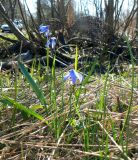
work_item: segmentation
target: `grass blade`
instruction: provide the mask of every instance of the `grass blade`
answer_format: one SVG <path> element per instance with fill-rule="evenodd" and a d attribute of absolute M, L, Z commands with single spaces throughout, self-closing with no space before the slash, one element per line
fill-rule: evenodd
<path fill-rule="evenodd" d="M 76 45 L 76 49 L 75 60 L 75 71 L 77 71 L 78 65 L 78 51 L 79 53 L 78 48 Z"/>
<path fill-rule="evenodd" d="M 27 80 L 34 91 L 40 101 L 42 105 L 46 106 L 46 103 L 44 95 L 41 89 L 40 88 L 35 82 L 26 69 L 24 65 L 20 62 L 18 62 L 19 67 L 21 70 L 21 71 Z"/>
<path fill-rule="evenodd" d="M 40 115 L 37 113 L 36 113 L 31 109 L 30 109 L 23 105 L 19 103 L 12 99 L 5 96 L 2 97 L 4 98 L 0 100 L 0 102 L 1 102 L 5 105 L 13 106 L 17 109 L 24 112 L 28 115 L 30 115 L 38 119 L 39 120 L 44 120 L 44 118 Z"/>

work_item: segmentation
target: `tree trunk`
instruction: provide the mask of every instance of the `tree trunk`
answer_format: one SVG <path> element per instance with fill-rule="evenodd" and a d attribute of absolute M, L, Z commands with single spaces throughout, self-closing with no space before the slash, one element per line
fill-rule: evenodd
<path fill-rule="evenodd" d="M 67 6 L 66 13 L 66 18 L 68 27 L 70 28 L 73 24 L 75 20 L 75 14 L 73 5 L 73 1 L 71 0 L 70 0 L 67 5 L 66 8 Z"/>
<path fill-rule="evenodd" d="M 59 7 L 59 16 L 60 20 L 64 26 L 65 23 L 65 20 L 66 16 L 65 7 L 64 0 L 59 0 L 59 5 L 58 3 Z"/>
<path fill-rule="evenodd" d="M 41 9 L 41 0 L 37 0 L 37 15 L 38 25 L 41 25 L 42 24 L 42 20 Z"/>
<path fill-rule="evenodd" d="M 136 35 L 138 39 L 138 0 L 137 1 L 137 9 L 136 22 Z"/>
<path fill-rule="evenodd" d="M 9 4 L 10 16 L 9 16 L 11 19 L 13 21 L 15 17 L 15 7 L 17 3 L 17 0 L 11 1 L 13 0 L 9 0 Z"/>
<path fill-rule="evenodd" d="M 50 0 L 51 6 L 51 17 L 54 18 L 54 1 L 52 0 Z"/>
<path fill-rule="evenodd" d="M 113 30 L 114 26 L 114 0 L 108 0 L 108 4 L 106 1 L 106 0 L 105 1 L 105 5 L 106 15 L 105 20 L 107 27 L 107 38 L 109 39 L 114 33 L 114 28 Z"/>

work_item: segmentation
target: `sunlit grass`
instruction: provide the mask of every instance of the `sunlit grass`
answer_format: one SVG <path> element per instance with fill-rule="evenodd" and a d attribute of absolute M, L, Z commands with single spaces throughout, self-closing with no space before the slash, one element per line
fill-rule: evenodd
<path fill-rule="evenodd" d="M 17 40 L 17 37 L 12 33 L 1 33 L 2 35 L 8 38 L 10 38 L 14 40 Z M 0 39 L 2 40 L 1 37 Z"/>
<path fill-rule="evenodd" d="M 11 148 L 10 154 L 13 156 L 19 154 L 22 158 L 24 155 L 28 158 L 37 159 L 39 154 L 49 158 L 81 159 L 92 159 L 96 160 L 105 159 L 131 159 L 134 149 L 137 144 L 135 139 L 137 130 L 135 124 L 136 118 L 136 114 L 138 110 L 137 102 L 138 84 L 138 75 L 133 73 L 135 73 L 133 60 L 131 72 L 117 74 L 111 74 L 109 68 L 106 74 L 101 75 L 94 73 L 96 61 L 91 65 L 88 75 L 85 74 L 82 84 L 71 85 L 69 81 L 63 81 L 63 75 L 69 70 L 68 66 L 66 69 L 55 67 L 55 57 L 51 68 L 47 65 L 41 74 L 41 64 L 36 65 L 35 59 L 29 71 L 21 62 L 17 63 L 20 70 L 16 69 L 14 74 L 8 73 L 0 73 L 0 88 L 1 92 L 0 101 L 0 120 L 1 118 L 0 127 L 1 131 L 0 138 L 1 142 L 0 145 L 1 149 L 4 149 L 3 144 L 10 144 Z M 76 48 L 76 54 L 75 69 L 78 69 L 78 51 Z M 48 58 L 49 52 L 48 50 L 46 61 L 49 65 L 49 60 Z"/>

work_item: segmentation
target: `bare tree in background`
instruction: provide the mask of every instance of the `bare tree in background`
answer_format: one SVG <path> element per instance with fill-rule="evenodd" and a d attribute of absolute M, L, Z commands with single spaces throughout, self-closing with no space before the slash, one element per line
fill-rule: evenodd
<path fill-rule="evenodd" d="M 16 18 L 19 18 L 19 12 L 17 2 L 17 0 L 1 0 L 1 2 L 3 5 L 5 9 L 6 13 L 12 21 L 13 20 Z"/>
<path fill-rule="evenodd" d="M 69 0 L 68 4 L 67 5 L 66 15 L 67 19 L 67 26 L 70 28 L 73 24 L 75 20 L 75 13 L 73 5 L 73 0 Z"/>
<path fill-rule="evenodd" d="M 41 7 L 41 0 L 37 0 L 37 17 L 38 25 L 41 25 L 42 24 L 42 20 Z"/>
<path fill-rule="evenodd" d="M 96 9 L 96 16 L 102 19 L 103 17 L 102 3 L 102 0 L 94 0 L 94 2 L 93 2 Z"/>
<path fill-rule="evenodd" d="M 15 19 L 15 15 L 16 11 L 15 9 L 17 2 L 17 0 L 9 0 L 9 7 L 8 11 L 9 9 L 11 13 L 9 14 L 11 19 L 14 20 Z"/>
<path fill-rule="evenodd" d="M 128 14 L 125 20 L 125 17 L 123 22 L 121 13 L 123 12 L 123 4 L 125 0 L 115 0 L 117 1 L 111 0 L 104 0 L 105 6 L 105 16 L 102 9 L 102 5 L 103 1 L 101 0 L 86 0 L 89 2 L 93 3 L 96 9 L 96 18 L 101 18 L 105 17 L 106 31 L 107 32 L 103 32 L 108 36 L 103 36 L 107 39 L 106 40 L 113 36 L 115 32 L 116 33 L 119 33 L 121 29 L 123 33 L 124 32 L 130 24 L 132 19 L 137 12 L 137 18 L 138 16 L 138 11 L 136 10 L 136 6 L 138 2 L 138 0 L 133 0 L 133 2 L 131 1 L 132 6 L 133 4 L 132 10 L 130 10 L 129 15 Z M 37 24 L 39 25 L 46 22 L 45 21 L 46 19 L 55 18 L 57 18 L 65 27 L 66 23 L 68 27 L 71 27 L 74 22 L 76 17 L 78 17 L 82 13 L 77 13 L 77 16 L 76 15 L 74 8 L 74 1 L 72 0 L 37 0 L 37 17 L 33 18 L 37 20 Z M 18 1 L 22 2 L 19 0 L 0 0 L 4 6 L 4 9 L 7 2 L 8 6 L 12 6 L 12 8 L 17 8 L 21 10 L 21 6 L 20 8 L 19 5 L 15 5 Z M 80 7 L 85 7 L 83 8 L 88 9 L 89 7 L 88 8 L 89 3 L 84 3 L 84 1 L 80 1 L 83 2 Z M 3 12 L 10 18 L 15 16 L 7 13 L 7 9 Z M 21 16 L 24 23 L 25 21 L 24 15 L 24 10 L 23 10 Z M 138 20 L 136 20 L 136 26 L 138 29 Z M 89 13 L 87 15 L 83 14 L 85 16 L 90 16 Z M 27 30 L 28 27 L 24 25 L 26 30 Z M 36 24 L 36 21 L 31 21 L 32 23 L 35 22 Z M 85 28 L 88 29 L 87 25 Z"/>
<path fill-rule="evenodd" d="M 75 15 L 74 6 L 73 6 L 74 1 L 72 0 L 55 0 L 57 1 L 53 0 L 37 0 L 37 15 L 38 23 L 39 25 L 43 23 L 41 22 L 45 23 L 45 19 L 55 18 L 59 20 L 62 23 L 63 27 L 66 23 L 69 27 L 72 23 L 73 25 Z"/>
<path fill-rule="evenodd" d="M 57 9 L 59 18 L 62 24 L 64 24 L 66 19 L 65 5 L 65 0 L 57 0 Z"/>
<path fill-rule="evenodd" d="M 26 42 L 27 40 L 17 27 L 15 27 L 15 26 L 10 18 L 6 12 L 6 11 L 2 3 L 0 1 L 0 15 L 2 15 L 2 16 L 6 22 L 8 24 L 15 35 L 19 40 L 24 41 Z"/>
<path fill-rule="evenodd" d="M 54 18 L 54 0 L 50 0 L 51 6 L 51 17 Z"/>
<path fill-rule="evenodd" d="M 136 21 L 136 35 L 138 38 L 138 0 L 137 1 L 137 8 Z"/>
<path fill-rule="evenodd" d="M 114 29 L 113 31 L 114 25 L 114 0 L 108 0 L 108 2 L 105 0 L 105 12 L 106 10 L 105 20 L 107 27 L 107 36 L 108 34 L 107 38 L 110 38 L 114 33 Z"/>

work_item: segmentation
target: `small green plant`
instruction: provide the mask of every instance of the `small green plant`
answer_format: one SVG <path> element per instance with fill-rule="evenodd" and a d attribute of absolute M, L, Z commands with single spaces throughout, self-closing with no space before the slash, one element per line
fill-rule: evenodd
<path fill-rule="evenodd" d="M 25 106 L 10 98 L 8 98 L 8 97 L 3 95 L 1 100 L 0 101 L 1 102 L 5 105 L 8 106 L 8 105 L 11 106 L 15 107 L 17 109 L 23 113 L 24 113 L 28 116 L 32 116 L 40 120 L 43 120 L 44 122 L 44 118 L 40 115 L 36 113 L 31 109 L 30 109 Z"/>
<path fill-rule="evenodd" d="M 42 89 L 39 89 L 41 88 L 37 85 L 39 84 L 36 84 L 32 77 L 31 77 L 29 73 L 21 62 L 18 62 L 19 67 L 21 70 L 21 71 L 24 75 L 27 80 L 32 88 L 36 94 L 42 105 L 44 105 L 44 106 L 47 111 L 46 100 L 43 93 Z"/>

